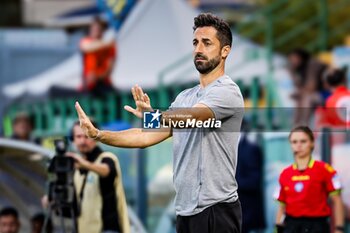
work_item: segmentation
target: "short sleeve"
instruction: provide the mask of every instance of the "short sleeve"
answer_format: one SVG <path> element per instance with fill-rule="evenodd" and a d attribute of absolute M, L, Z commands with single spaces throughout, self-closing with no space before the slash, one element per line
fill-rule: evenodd
<path fill-rule="evenodd" d="M 116 170 L 114 161 L 110 158 L 103 158 L 101 162 L 107 164 L 110 170 L 110 172 L 108 176 L 109 177 L 113 177 L 114 179 L 117 175 L 117 171 Z"/>
<path fill-rule="evenodd" d="M 242 96 L 239 88 L 236 84 L 232 83 L 220 83 L 222 84 L 211 87 L 199 102 L 200 104 L 204 104 L 212 110 L 215 116 L 215 119 L 220 120 L 230 117 L 238 113 L 243 114 L 243 109 L 244 105 Z"/>
<path fill-rule="evenodd" d="M 324 166 L 325 170 L 325 179 L 326 189 L 329 194 L 338 193 L 341 189 L 342 187 L 339 175 L 337 173 L 333 168 L 332 166 L 327 163 L 326 162 Z"/>
<path fill-rule="evenodd" d="M 192 89 L 186 89 L 184 90 L 177 95 L 175 99 L 171 104 L 168 109 L 168 110 L 172 110 L 176 108 L 178 108 L 182 105 L 180 104 L 183 99 L 183 95 L 184 97 L 186 93 Z"/>

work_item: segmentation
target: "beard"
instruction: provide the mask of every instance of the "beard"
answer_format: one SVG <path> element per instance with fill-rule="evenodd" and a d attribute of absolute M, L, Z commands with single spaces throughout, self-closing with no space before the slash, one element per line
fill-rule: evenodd
<path fill-rule="evenodd" d="M 203 74 L 207 74 L 209 73 L 217 67 L 220 63 L 220 55 L 217 56 L 209 60 L 208 59 L 207 57 L 201 54 L 197 54 L 194 58 L 194 63 L 196 68 L 199 73 Z M 206 61 L 196 61 L 197 58 L 201 58 L 202 59 Z"/>
<path fill-rule="evenodd" d="M 85 154 L 91 151 L 91 150 L 88 145 L 84 144 L 80 144 L 82 145 L 78 145 L 77 148 L 80 153 Z"/>

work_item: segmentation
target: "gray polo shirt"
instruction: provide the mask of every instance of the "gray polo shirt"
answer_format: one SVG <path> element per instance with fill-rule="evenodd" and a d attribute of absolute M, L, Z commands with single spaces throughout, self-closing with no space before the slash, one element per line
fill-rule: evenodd
<path fill-rule="evenodd" d="M 188 108 L 193 106 L 199 102 L 209 107 L 214 113 L 216 118 L 222 122 L 221 128 L 215 129 L 173 129 L 173 171 L 174 175 L 173 179 L 176 192 L 175 203 L 176 215 L 187 216 L 196 214 L 202 211 L 206 208 L 220 202 L 233 202 L 238 199 L 237 188 L 237 183 L 235 177 L 240 126 L 242 121 L 244 104 L 239 87 L 226 75 L 219 78 L 204 88 L 202 88 L 198 85 L 190 89 L 185 90 L 179 94 L 171 105 L 169 109 L 184 108 Z"/>

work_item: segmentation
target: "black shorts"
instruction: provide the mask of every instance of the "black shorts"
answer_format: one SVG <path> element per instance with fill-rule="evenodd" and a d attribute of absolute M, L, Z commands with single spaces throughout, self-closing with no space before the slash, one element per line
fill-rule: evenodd
<path fill-rule="evenodd" d="M 284 222 L 285 226 L 284 233 L 305 233 L 303 232 L 312 233 L 330 233 L 330 227 L 328 217 L 311 218 L 309 217 L 294 218 L 294 217 L 287 216 Z"/>
<path fill-rule="evenodd" d="M 242 218 L 241 207 L 239 200 L 235 202 L 231 203 L 219 203 L 212 206 L 195 215 L 191 216 L 177 216 L 176 223 L 176 229 L 177 233 L 240 233 L 241 231 Z"/>

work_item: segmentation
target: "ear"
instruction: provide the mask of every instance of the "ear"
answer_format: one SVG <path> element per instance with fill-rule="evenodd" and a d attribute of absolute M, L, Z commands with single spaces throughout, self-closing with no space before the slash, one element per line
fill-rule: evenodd
<path fill-rule="evenodd" d="M 311 145 L 311 153 L 313 151 L 315 146 L 313 142 Z"/>
<path fill-rule="evenodd" d="M 226 59 L 230 52 L 231 51 L 231 47 L 228 45 L 224 46 L 223 47 L 221 50 L 221 57 L 224 59 Z"/>

